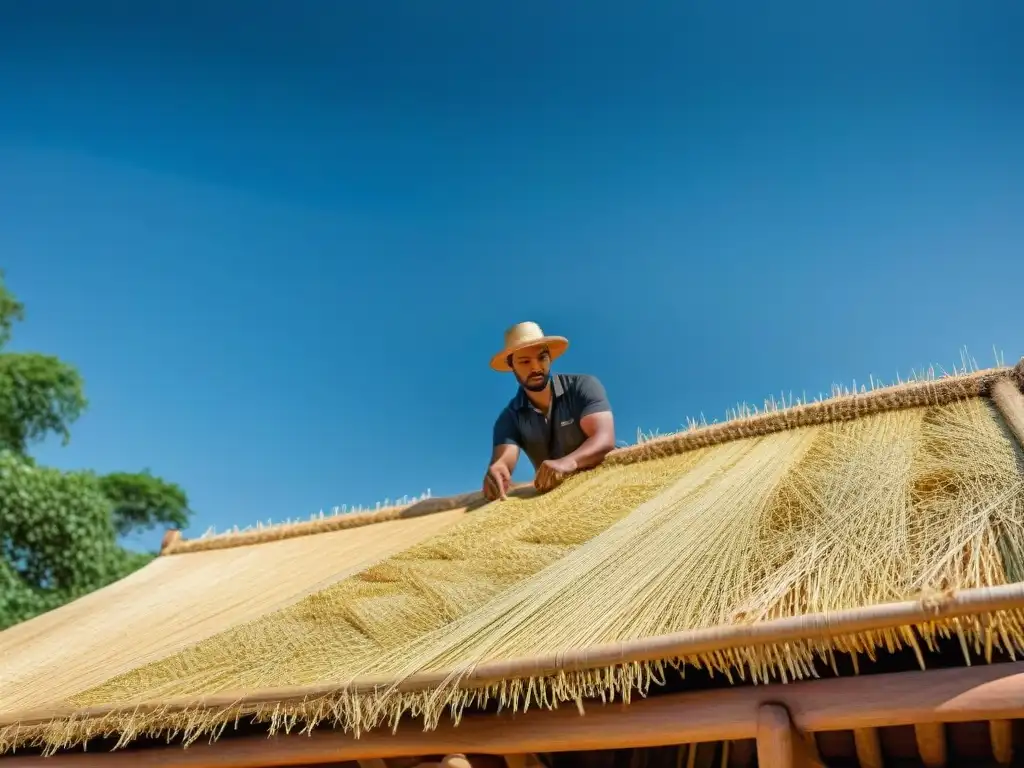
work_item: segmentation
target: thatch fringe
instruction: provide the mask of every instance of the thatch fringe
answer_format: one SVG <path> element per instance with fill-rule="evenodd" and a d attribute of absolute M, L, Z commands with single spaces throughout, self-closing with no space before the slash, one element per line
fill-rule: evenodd
<path fill-rule="evenodd" d="M 15 722 L 0 723 L 0 754 L 26 748 L 42 749 L 45 755 L 80 746 L 98 738 L 117 737 L 116 750 L 141 737 L 180 740 L 185 747 L 202 738 L 215 742 L 225 730 L 245 720 L 266 725 L 270 734 L 307 733 L 324 724 L 355 736 L 385 726 L 395 729 L 406 718 L 420 719 L 425 730 L 433 730 L 446 714 L 456 725 L 467 711 L 496 704 L 499 711 L 524 712 L 531 708 L 554 709 L 568 704 L 584 712 L 589 703 L 630 702 L 634 696 L 646 696 L 652 686 L 663 684 L 667 670 L 697 669 L 724 676 L 731 683 L 782 684 L 819 677 L 822 664 L 838 675 L 837 658 L 849 654 L 856 670 L 859 655 L 874 661 L 881 650 L 890 653 L 912 647 L 922 669 L 926 668 L 923 650 L 934 651 L 940 640 L 958 638 L 967 664 L 979 656 L 989 662 L 997 651 L 1015 659 L 1024 653 L 1024 585 L 1011 585 L 1018 607 L 935 619 L 844 634 L 826 633 L 814 637 L 763 644 L 751 643 L 645 661 L 623 661 L 594 668 L 486 682 L 466 682 L 472 674 L 453 675 L 443 684 L 429 690 L 406 690 L 404 685 L 380 685 L 371 690 L 342 686 L 330 691 L 295 693 L 290 697 L 267 701 L 264 693 L 256 697 L 218 695 L 185 702 L 154 702 L 111 708 L 94 708 L 73 713 L 29 714 Z M 955 598 L 938 611 L 957 614 Z M 993 605 L 1007 601 L 1005 587 L 1001 599 L 991 601 Z M 936 610 L 921 600 L 922 612 Z"/>
<path fill-rule="evenodd" d="M 840 395 L 817 401 L 741 417 L 721 423 L 692 427 L 682 432 L 654 438 L 613 450 L 603 462 L 608 465 L 627 464 L 667 457 L 700 448 L 705 448 L 744 438 L 765 436 L 790 429 L 852 420 L 888 411 L 926 406 L 939 406 L 965 399 L 988 395 L 993 382 L 1008 375 L 1015 377 L 1024 390 L 1024 358 L 1013 369 L 1005 366 L 933 379 L 926 379 Z M 407 505 L 395 505 L 371 512 L 332 515 L 323 518 L 187 540 L 180 537 L 169 537 L 161 551 L 163 556 L 272 542 L 287 538 L 341 530 L 465 507 L 470 510 L 487 502 L 478 490 L 448 497 L 429 498 Z M 530 484 L 524 484 L 514 491 L 529 494 Z"/>

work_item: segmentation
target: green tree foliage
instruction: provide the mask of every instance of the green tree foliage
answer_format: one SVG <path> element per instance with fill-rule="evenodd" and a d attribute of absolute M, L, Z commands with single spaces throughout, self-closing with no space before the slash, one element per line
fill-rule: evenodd
<path fill-rule="evenodd" d="M 70 438 L 69 426 L 88 405 L 82 391 L 82 381 L 76 370 L 55 357 L 33 353 L 22 354 L 7 352 L 0 355 L 0 448 L 20 454 L 25 454 L 30 444 L 44 438 L 51 433 L 60 434 L 65 444 Z"/>
<path fill-rule="evenodd" d="M 56 433 L 67 443 L 71 426 L 87 405 L 80 376 L 73 367 L 52 356 L 4 351 L 0 352 L 0 630 L 50 610 L 126 576 L 146 564 L 154 554 L 132 551 L 120 545 L 118 537 L 159 526 L 185 528 L 191 513 L 184 490 L 148 472 L 103 475 L 88 471 L 67 472 L 37 465 L 28 453 L 29 445 Z M 24 318 L 24 307 L 7 289 L 0 271 L 0 347 L 9 342 L 14 324 Z"/>
<path fill-rule="evenodd" d="M 118 535 L 126 535 L 133 532 L 151 529 L 157 526 L 180 529 L 186 527 L 191 514 L 186 493 L 176 484 L 168 482 L 154 476 L 147 471 L 137 473 L 111 473 L 99 479 L 101 491 L 113 505 L 113 525 Z"/>

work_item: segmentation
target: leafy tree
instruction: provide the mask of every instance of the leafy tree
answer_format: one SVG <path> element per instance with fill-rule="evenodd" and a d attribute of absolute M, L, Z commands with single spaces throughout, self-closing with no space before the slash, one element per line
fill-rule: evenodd
<path fill-rule="evenodd" d="M 69 426 L 88 405 L 83 394 L 81 378 L 74 368 L 54 357 L 35 353 L 22 354 L 7 352 L 0 355 L 0 447 L 24 456 L 30 443 L 43 439 L 51 432 L 60 434 L 65 445 L 70 438 Z"/>
<path fill-rule="evenodd" d="M 87 406 L 82 379 L 73 367 L 53 356 L 4 351 L 0 353 L 0 630 L 50 610 L 130 574 L 147 563 L 154 554 L 131 551 L 120 545 L 118 537 L 159 525 L 183 529 L 191 516 L 186 493 L 177 485 L 145 472 L 102 475 L 89 471 L 66 472 L 38 465 L 28 453 L 29 446 L 55 433 L 66 443 L 70 437 L 70 426 Z M 7 289 L 0 270 L 0 349 L 10 340 L 15 323 L 24 318 L 24 307 Z"/>
<path fill-rule="evenodd" d="M 180 529 L 186 527 L 191 514 L 186 493 L 176 484 L 168 482 L 154 476 L 148 470 L 138 473 L 112 473 L 100 478 L 100 490 L 113 505 L 112 511 L 114 527 L 119 536 L 160 526 Z"/>

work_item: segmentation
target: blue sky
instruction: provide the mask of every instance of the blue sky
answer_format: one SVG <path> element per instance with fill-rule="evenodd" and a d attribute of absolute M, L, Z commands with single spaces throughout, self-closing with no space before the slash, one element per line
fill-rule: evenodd
<path fill-rule="evenodd" d="M 529 318 L 573 341 L 558 370 L 596 373 L 610 390 L 620 438 L 680 428 L 688 416 L 722 417 L 735 402 L 900 374 L 931 363 L 953 366 L 965 345 L 986 366 L 998 347 L 1010 362 L 1024 353 L 1019 287 L 1024 284 L 1024 9 L 1010 2 L 811 3 L 389 2 L 70 3 L 0 3 L 0 265 L 29 310 L 14 346 L 57 354 L 80 367 L 91 403 L 67 447 L 42 445 L 37 457 L 56 466 L 151 470 L 184 485 L 197 512 L 189 534 L 422 492 L 444 495 L 478 487 L 489 454 L 491 425 L 515 384 L 486 367 L 506 325 Z M 517 479 L 532 475 L 524 458 Z"/>

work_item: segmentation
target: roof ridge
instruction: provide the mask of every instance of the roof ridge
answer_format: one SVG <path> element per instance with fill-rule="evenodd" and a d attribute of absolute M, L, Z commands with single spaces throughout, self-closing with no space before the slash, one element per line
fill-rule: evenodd
<path fill-rule="evenodd" d="M 939 376 L 930 368 L 909 381 L 886 386 L 871 376 L 870 389 L 862 384 L 858 391 L 855 381 L 853 391 L 834 385 L 829 395 L 808 402 L 798 399 L 766 400 L 764 410 L 741 404 L 722 422 L 690 421 L 682 431 L 651 437 L 638 436 L 637 443 L 616 448 L 606 456 L 604 464 L 625 464 L 656 459 L 732 441 L 802 427 L 850 420 L 890 410 L 943 404 L 986 395 L 995 379 L 1010 376 L 1024 391 L 1024 361 L 1023 357 L 1015 367 L 1002 365 L 984 370 L 969 370 L 966 361 L 963 369 Z M 368 512 L 336 514 L 306 521 L 287 523 L 186 539 L 176 530 L 167 530 L 159 554 L 168 555 L 265 543 L 295 537 L 329 532 L 457 509 L 461 507 L 472 509 L 488 503 L 479 490 L 445 497 L 428 497 L 408 504 L 391 506 Z M 513 494 L 522 495 L 532 493 L 532 482 L 515 486 Z"/>
<path fill-rule="evenodd" d="M 170 530 L 165 534 L 160 554 L 168 555 L 266 543 L 299 536 L 330 532 L 401 519 L 406 519 L 466 507 L 479 506 L 486 501 L 480 491 L 444 497 L 433 497 L 403 505 L 397 505 L 366 512 L 332 515 L 306 521 L 284 523 L 250 530 L 232 531 L 221 534 L 190 539 L 182 539 L 180 531 Z"/>

